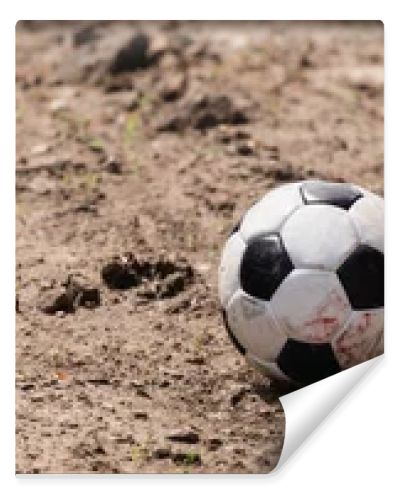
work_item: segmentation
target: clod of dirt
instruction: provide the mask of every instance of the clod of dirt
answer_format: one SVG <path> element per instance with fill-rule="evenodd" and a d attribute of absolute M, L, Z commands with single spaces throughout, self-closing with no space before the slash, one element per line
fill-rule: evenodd
<path fill-rule="evenodd" d="M 149 48 L 150 40 L 147 34 L 143 33 L 137 33 L 130 39 L 128 43 L 121 48 L 119 50 L 115 55 L 112 60 L 109 67 L 109 71 L 112 75 L 116 75 L 120 73 L 133 71 L 146 68 L 154 62 L 154 58 L 149 55 Z"/>
<path fill-rule="evenodd" d="M 106 386 L 111 385 L 112 381 L 108 378 L 95 378 L 93 379 L 87 379 L 87 382 L 96 386 Z"/>
<path fill-rule="evenodd" d="M 235 407 L 244 397 L 249 391 L 249 389 L 244 387 L 241 387 L 232 394 L 230 400 L 231 406 Z"/>
<path fill-rule="evenodd" d="M 102 270 L 102 278 L 109 288 L 114 289 L 127 289 L 135 287 L 139 287 L 137 292 L 139 296 L 149 299 L 156 299 L 173 297 L 184 290 L 187 285 L 191 283 L 194 275 L 193 269 L 187 261 L 183 259 L 174 261 L 163 258 L 154 261 L 149 259 L 138 259 L 130 253 L 119 257 L 114 257 L 112 261 L 104 266 Z"/>
<path fill-rule="evenodd" d="M 112 262 L 105 265 L 102 270 L 102 277 L 107 286 L 112 289 L 128 289 L 140 285 L 140 278 L 137 269 L 137 261 L 130 260 L 129 257 L 121 256 L 123 257 L 115 257 Z"/>
<path fill-rule="evenodd" d="M 138 411 L 134 412 L 134 418 L 140 420 L 148 420 L 149 417 L 147 412 L 141 411 Z"/>
<path fill-rule="evenodd" d="M 184 465 L 188 466 L 193 465 L 201 465 L 201 456 L 199 453 L 195 452 L 177 452 L 173 453 L 172 458 L 173 462 L 178 465 Z"/>
<path fill-rule="evenodd" d="M 23 385 L 19 388 L 24 391 L 29 391 L 35 389 L 36 386 L 35 385 L 31 383 L 28 383 Z"/>
<path fill-rule="evenodd" d="M 215 451 L 223 445 L 223 441 L 221 439 L 217 438 L 210 438 L 207 443 L 209 451 Z"/>
<path fill-rule="evenodd" d="M 124 91 L 132 91 L 134 88 L 134 83 L 131 74 L 127 73 L 123 73 L 119 74 L 110 76 L 105 80 L 104 85 L 105 85 L 104 89 L 105 93 L 114 93 Z"/>
<path fill-rule="evenodd" d="M 180 132 L 187 128 L 188 124 L 188 120 L 185 119 L 185 117 L 176 114 L 174 115 L 169 115 L 165 118 L 160 121 L 155 127 L 158 132 Z"/>
<path fill-rule="evenodd" d="M 81 289 L 80 292 L 79 305 L 88 308 L 93 308 L 99 306 L 101 302 L 100 297 L 100 292 L 98 288 L 87 288 L 85 289 Z"/>
<path fill-rule="evenodd" d="M 247 131 L 223 124 L 218 127 L 217 134 L 217 138 L 221 143 L 228 144 L 235 141 L 251 140 L 251 135 Z"/>
<path fill-rule="evenodd" d="M 193 127 L 200 130 L 206 130 L 221 124 L 229 124 L 236 125 L 243 124 L 248 122 L 248 118 L 243 110 L 236 106 L 230 97 L 226 95 L 218 95 L 216 96 L 204 96 L 196 102 L 192 104 L 191 108 L 193 124 Z"/>
<path fill-rule="evenodd" d="M 112 157 L 110 157 L 106 162 L 104 166 L 104 169 L 108 172 L 112 174 L 120 175 L 122 172 L 122 162 L 116 158 Z"/>
<path fill-rule="evenodd" d="M 99 34 L 96 32 L 95 27 L 90 25 L 91 26 L 86 26 L 75 31 L 73 35 L 73 46 L 76 48 L 88 43 L 96 41 L 100 38 Z"/>
<path fill-rule="evenodd" d="M 181 292 L 185 289 L 185 276 L 180 272 L 176 272 L 172 274 L 167 276 L 163 280 L 154 282 L 143 290 L 139 290 L 138 293 L 140 296 L 145 297 L 149 299 L 166 298 L 170 298 L 175 296 Z"/>
<path fill-rule="evenodd" d="M 66 292 L 62 292 L 58 290 L 59 291 L 46 292 L 45 297 L 41 297 L 43 304 L 39 304 L 39 309 L 43 312 L 47 314 L 54 314 L 60 311 L 67 313 L 71 313 L 75 312 L 76 306 L 74 302 L 74 295 Z"/>
<path fill-rule="evenodd" d="M 176 431 L 169 435 L 167 437 L 168 440 L 173 442 L 177 442 L 189 444 L 195 444 L 199 442 L 200 438 L 198 433 L 192 430 L 183 429 L 185 430 L 180 430 Z"/>
<path fill-rule="evenodd" d="M 137 395 L 146 399 L 152 399 L 150 395 L 144 388 L 140 387 L 139 387 L 137 388 L 136 389 L 136 393 Z"/>
<path fill-rule="evenodd" d="M 184 359 L 186 362 L 193 365 L 199 365 L 197 366 L 203 365 L 205 364 L 205 360 L 204 357 L 200 356 L 195 356 Z"/>
<path fill-rule="evenodd" d="M 80 441 L 72 450 L 73 457 L 87 459 L 92 457 L 95 455 L 103 455 L 106 453 L 103 446 L 95 441 L 91 436 L 87 441 Z"/>
<path fill-rule="evenodd" d="M 39 309 L 46 314 L 54 314 L 58 312 L 70 313 L 74 313 L 79 306 L 90 308 L 94 308 L 99 306 L 101 302 L 99 289 L 94 287 L 88 287 L 78 282 L 73 277 L 69 276 L 67 280 L 61 287 L 45 291 L 40 300 Z"/>
<path fill-rule="evenodd" d="M 163 80 L 160 90 L 160 95 L 163 100 L 167 102 L 174 101 L 182 96 L 187 86 L 187 78 L 185 73 L 174 73 L 166 76 Z"/>
<path fill-rule="evenodd" d="M 291 163 L 284 163 L 282 164 L 268 169 L 268 173 L 270 177 L 272 177 L 275 181 L 279 181 L 283 182 L 303 180 L 307 176 L 302 172 L 298 170 L 300 169 L 295 169 Z"/>
<path fill-rule="evenodd" d="M 239 155 L 246 156 L 250 156 L 255 154 L 256 146 L 254 142 L 250 140 L 245 142 L 238 144 L 236 150 Z"/>
<path fill-rule="evenodd" d="M 153 458 L 158 459 L 165 459 L 170 457 L 171 455 L 171 450 L 168 448 L 158 448 L 154 450 L 152 454 Z"/>
<path fill-rule="evenodd" d="M 157 126 L 157 130 L 161 132 L 166 131 L 174 132 L 181 131 L 188 127 L 191 127 L 200 131 L 204 131 L 222 124 L 238 125 L 248 123 L 249 119 L 244 109 L 237 104 L 227 95 L 205 95 L 198 99 L 188 101 L 181 106 L 181 110 L 163 120 L 163 122 Z"/>

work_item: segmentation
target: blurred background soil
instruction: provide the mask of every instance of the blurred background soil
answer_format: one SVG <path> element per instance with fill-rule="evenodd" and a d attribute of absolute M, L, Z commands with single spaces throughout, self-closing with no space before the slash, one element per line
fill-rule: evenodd
<path fill-rule="evenodd" d="M 312 177 L 356 183 L 383 195 L 383 25 L 376 22 L 27 22 L 19 22 L 16 29 L 16 236 L 16 336 L 16 472 L 269 472 L 277 462 L 284 438 L 284 416 L 274 388 L 246 364 L 230 343 L 221 321 L 217 293 L 217 269 L 221 248 L 235 222 L 252 203 L 276 184 Z"/>

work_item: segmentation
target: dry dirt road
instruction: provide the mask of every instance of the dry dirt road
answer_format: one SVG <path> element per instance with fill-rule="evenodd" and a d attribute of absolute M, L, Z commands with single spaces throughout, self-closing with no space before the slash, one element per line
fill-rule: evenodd
<path fill-rule="evenodd" d="M 231 344 L 222 326 L 216 290 L 217 267 L 222 246 L 236 220 L 255 200 L 276 184 L 311 177 L 351 181 L 383 194 L 383 25 L 376 23 L 197 23 L 19 22 L 16 29 L 17 149 L 16 180 L 16 328 L 16 471 L 21 473 L 72 472 L 269 472 L 277 463 L 284 438 L 284 416 L 273 386 L 247 366 Z"/>

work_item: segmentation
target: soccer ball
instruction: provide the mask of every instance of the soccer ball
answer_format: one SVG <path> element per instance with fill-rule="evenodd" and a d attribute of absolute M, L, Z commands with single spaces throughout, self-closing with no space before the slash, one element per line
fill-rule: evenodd
<path fill-rule="evenodd" d="M 356 185 L 310 180 L 283 185 L 271 191 L 250 208 L 232 232 L 224 247 L 219 270 L 219 293 L 225 326 L 234 345 L 247 360 L 272 378 L 291 382 L 298 385 L 307 385 L 383 353 L 384 291 L 384 203 L 382 198 Z"/>

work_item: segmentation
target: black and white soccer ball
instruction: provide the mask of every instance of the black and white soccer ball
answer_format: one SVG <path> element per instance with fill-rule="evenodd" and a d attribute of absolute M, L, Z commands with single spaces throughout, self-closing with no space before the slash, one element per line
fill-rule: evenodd
<path fill-rule="evenodd" d="M 271 191 L 248 210 L 225 244 L 219 270 L 219 292 L 225 326 L 236 348 L 254 365 L 274 379 L 284 380 L 300 385 L 307 385 L 383 353 L 384 293 L 384 203 L 382 198 L 356 185 L 309 180 L 302 182 L 286 184 Z"/>

